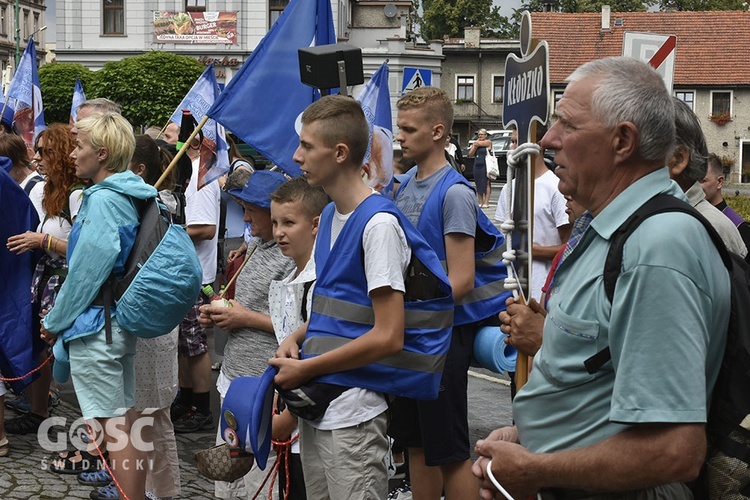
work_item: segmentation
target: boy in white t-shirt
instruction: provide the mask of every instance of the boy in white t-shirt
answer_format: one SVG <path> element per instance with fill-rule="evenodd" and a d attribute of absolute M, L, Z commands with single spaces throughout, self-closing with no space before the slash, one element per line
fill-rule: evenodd
<path fill-rule="evenodd" d="M 404 276 L 412 253 L 396 216 L 379 211 L 369 219 L 359 236 L 350 233 L 351 239 L 361 241 L 363 261 L 353 260 L 364 267 L 364 277 L 348 271 L 346 260 L 361 257 L 344 255 L 337 249 L 352 242 L 343 238 L 340 245 L 335 245 L 339 234 L 347 230 L 347 221 L 355 219 L 357 209 L 369 196 L 379 196 L 362 182 L 360 172 L 369 139 L 368 125 L 359 103 L 351 98 L 335 95 L 322 98 L 303 112 L 299 146 L 294 156 L 311 186 L 321 186 L 334 202 L 336 212 L 326 209 L 320 223 L 319 234 L 329 236 L 316 242 L 317 284 L 310 321 L 284 340 L 274 358 L 268 362 L 280 369 L 274 380 L 282 389 L 294 389 L 320 376 L 359 368 L 400 352 L 404 341 Z M 385 498 L 388 492 L 387 471 L 384 460 L 388 450 L 386 400 L 382 393 L 353 386 L 331 401 L 323 416 L 313 421 L 299 419 L 301 455 L 308 498 L 342 500 L 373 498 Z M 300 359 L 300 348 L 308 332 L 308 326 L 317 321 L 334 325 L 343 320 L 338 317 L 357 300 L 370 299 L 375 325 L 355 338 L 320 355 Z M 337 309 L 322 314 L 317 311 L 318 295 L 323 293 L 326 269 L 343 274 L 340 284 L 348 288 Z M 330 248 L 330 257 L 338 266 L 322 267 L 318 261 L 318 251 L 327 256 Z M 321 303 L 335 298 L 320 295 Z"/>
<path fill-rule="evenodd" d="M 271 219 L 274 238 L 283 254 L 293 259 L 296 265 L 294 271 L 282 280 L 272 280 L 269 290 L 269 310 L 275 334 L 279 344 L 306 322 L 312 307 L 312 290 L 316 278 L 314 261 L 312 254 L 321 213 L 330 200 L 322 189 L 310 186 L 304 178 L 299 177 L 282 184 L 271 196 Z M 291 456 L 288 474 L 284 467 L 279 467 L 279 486 L 280 498 L 302 499 L 306 498 L 297 427 L 297 419 L 287 408 L 274 415 L 272 434 L 274 440 L 291 444 Z"/>

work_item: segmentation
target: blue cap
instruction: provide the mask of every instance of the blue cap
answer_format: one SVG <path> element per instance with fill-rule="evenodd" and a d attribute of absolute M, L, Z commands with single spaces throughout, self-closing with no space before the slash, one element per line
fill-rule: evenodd
<path fill-rule="evenodd" d="M 251 175 L 247 183 L 243 189 L 233 189 L 229 190 L 230 194 L 241 200 L 265 209 L 270 210 L 270 195 L 282 184 L 288 179 L 282 174 L 278 172 L 265 170 L 258 170 Z"/>
<path fill-rule="evenodd" d="M 255 457 L 255 461 L 260 469 L 265 470 L 271 446 L 271 429 L 273 413 L 273 400 L 274 392 L 273 379 L 277 372 L 275 367 L 269 366 L 261 377 L 238 377 L 233 379 L 227 392 L 222 406 L 220 423 L 222 435 L 230 448 L 239 448 L 248 451 L 248 444 Z"/>

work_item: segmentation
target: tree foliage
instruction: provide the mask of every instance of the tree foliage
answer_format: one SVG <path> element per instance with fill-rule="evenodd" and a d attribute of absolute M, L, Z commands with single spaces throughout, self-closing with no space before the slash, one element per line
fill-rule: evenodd
<path fill-rule="evenodd" d="M 659 5 L 660 10 L 665 11 L 671 10 L 684 11 L 710 11 L 733 10 L 748 10 L 748 3 L 744 0 L 662 0 Z"/>
<path fill-rule="evenodd" d="M 70 114 L 76 78 L 80 78 L 85 92 L 87 91 L 94 79 L 94 72 L 78 63 L 61 63 L 55 62 L 41 67 L 38 72 L 43 99 L 46 123 L 68 123 Z"/>
<path fill-rule="evenodd" d="M 453 37 L 463 37 L 465 28 L 470 27 L 481 27 L 481 37 L 494 38 L 506 38 L 510 32 L 510 28 L 507 17 L 500 15 L 500 8 L 493 5 L 493 0 L 423 0 L 423 13 L 419 18 L 420 34 L 424 40 L 443 39 L 444 36 Z"/>
<path fill-rule="evenodd" d="M 39 75 L 47 123 L 68 122 L 76 76 L 80 76 L 87 99 L 103 97 L 113 100 L 122 106 L 123 116 L 136 127 L 143 125 L 164 124 L 205 68 L 194 58 L 157 51 L 153 51 L 146 54 L 107 63 L 100 71 L 92 71 L 80 64 L 57 62 L 42 66 L 39 70 Z"/>
<path fill-rule="evenodd" d="M 123 116 L 135 126 L 159 124 L 164 124 L 205 68 L 194 58 L 157 51 L 153 51 L 146 54 L 106 63 L 103 69 L 96 72 L 96 78 L 92 86 L 92 97 L 106 97 L 120 104 Z"/>

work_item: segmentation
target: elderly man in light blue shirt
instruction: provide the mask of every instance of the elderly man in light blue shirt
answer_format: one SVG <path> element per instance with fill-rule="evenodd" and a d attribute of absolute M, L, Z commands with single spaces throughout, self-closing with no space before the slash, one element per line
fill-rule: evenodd
<path fill-rule="evenodd" d="M 605 293 L 602 275 L 613 232 L 646 201 L 662 192 L 686 200 L 679 186 L 670 180 L 664 164 L 674 145 L 674 109 L 660 76 L 643 62 L 617 56 L 587 63 L 569 76 L 569 84 L 557 107 L 558 120 L 541 142 L 543 147 L 555 150 L 560 191 L 579 202 L 593 219 L 573 250 L 564 257 L 554 277 L 544 329 L 544 341 L 526 386 L 518 393 L 513 406 L 517 427 L 498 429 L 476 445 L 480 457 L 472 470 L 480 478 L 482 498 L 493 498 L 499 483 L 517 499 L 541 492 L 544 498 L 566 499 L 621 498 L 693 498 L 684 483 L 696 478 L 706 453 L 705 426 L 709 396 L 718 373 L 725 344 L 730 304 L 729 276 L 703 224 L 686 213 L 663 213 L 645 220 L 625 243 L 622 267 L 611 304 Z M 591 375 L 583 362 L 608 346 L 613 358 Z"/>

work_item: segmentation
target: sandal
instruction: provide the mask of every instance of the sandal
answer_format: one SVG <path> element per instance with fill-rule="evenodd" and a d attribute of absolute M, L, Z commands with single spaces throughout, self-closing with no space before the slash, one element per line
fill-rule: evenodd
<path fill-rule="evenodd" d="M 94 455 L 86 451 L 76 450 L 64 451 L 56 455 L 50 466 L 50 471 L 61 474 L 79 474 L 83 472 L 92 472 L 103 468 L 103 461 L 99 455 Z"/>
<path fill-rule="evenodd" d="M 7 436 L 6 436 L 1 440 L 0 441 L 0 457 L 7 457 L 9 454 L 9 442 L 7 438 Z"/>
<path fill-rule="evenodd" d="M 108 485 L 104 487 L 99 488 L 91 492 L 89 496 L 92 500 L 120 500 L 119 490 L 113 482 Z"/>
<path fill-rule="evenodd" d="M 77 479 L 80 484 L 85 485 L 98 487 L 102 487 L 107 486 L 112 482 L 112 478 L 105 468 L 97 471 L 89 472 L 83 472 L 78 475 Z"/>
<path fill-rule="evenodd" d="M 41 425 L 46 419 L 45 417 L 32 413 L 27 413 L 18 417 L 5 421 L 5 428 L 7 433 L 12 434 L 33 434 L 37 433 Z"/>

